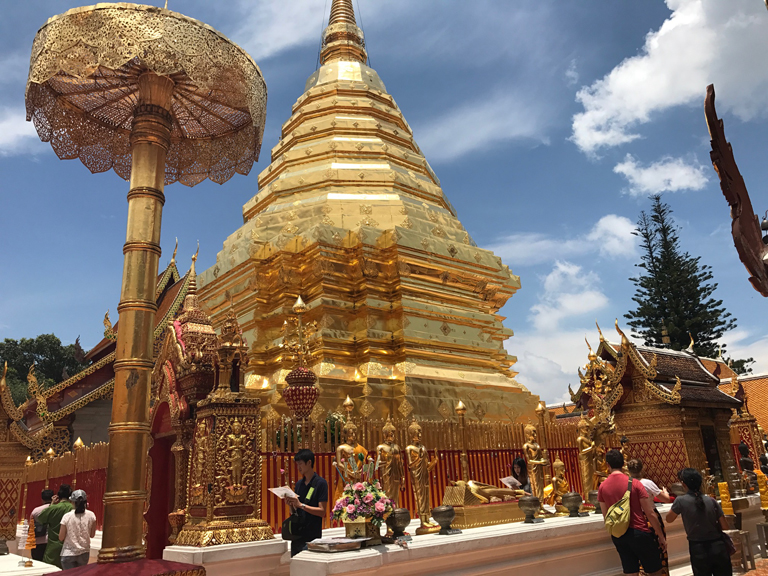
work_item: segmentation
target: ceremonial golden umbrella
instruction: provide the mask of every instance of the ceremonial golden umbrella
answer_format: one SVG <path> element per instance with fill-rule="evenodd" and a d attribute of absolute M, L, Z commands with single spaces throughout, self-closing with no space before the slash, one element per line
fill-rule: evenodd
<path fill-rule="evenodd" d="M 190 187 L 207 178 L 222 184 L 235 173 L 247 174 L 258 156 L 262 138 L 266 106 L 266 86 L 257 64 L 240 48 L 207 25 L 166 9 L 118 2 L 78 8 L 52 18 L 38 31 L 33 45 L 26 95 L 27 120 L 32 120 L 42 141 L 49 141 L 60 159 L 78 158 L 93 172 L 112 170 L 129 181 L 127 230 L 116 350 L 115 375 L 105 509 L 103 546 L 98 559 L 102 562 L 132 560 L 146 555 L 142 540 L 142 516 L 146 493 L 144 485 L 150 428 L 149 407 L 155 303 L 164 184 L 178 181 Z"/>

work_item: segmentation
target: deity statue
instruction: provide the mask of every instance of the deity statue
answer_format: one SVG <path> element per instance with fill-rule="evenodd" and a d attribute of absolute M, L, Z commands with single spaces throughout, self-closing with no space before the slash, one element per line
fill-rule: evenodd
<path fill-rule="evenodd" d="M 579 452 L 579 463 L 580 473 L 584 494 L 581 495 L 586 499 L 589 491 L 591 490 L 594 481 L 595 467 L 595 444 L 590 438 L 590 422 L 582 417 L 578 424 L 578 429 L 579 435 L 577 439 L 577 445 Z"/>
<path fill-rule="evenodd" d="M 411 477 L 416 503 L 417 513 L 422 523 L 416 531 L 416 535 L 436 532 L 440 530 L 440 526 L 429 521 L 431 513 L 430 488 L 430 473 L 438 463 L 437 450 L 434 457 L 429 461 L 427 449 L 421 443 L 422 428 L 415 420 L 408 428 L 408 433 L 411 440 L 411 444 L 406 449 Z"/>
<path fill-rule="evenodd" d="M 387 421 L 382 430 L 384 438 L 384 442 L 377 447 L 379 462 L 381 482 L 384 491 L 392 502 L 395 509 L 399 507 L 399 498 L 401 489 L 405 482 L 404 473 L 404 468 L 400 448 L 395 442 L 395 435 L 396 429 L 388 416 Z"/>
<path fill-rule="evenodd" d="M 543 505 L 544 501 L 544 467 L 549 465 L 549 461 L 543 458 L 542 450 L 540 446 L 537 442 L 537 430 L 535 426 L 529 424 L 525 427 L 525 431 L 526 442 L 523 447 L 529 470 L 529 478 L 531 485 L 531 494 L 539 498 L 540 503 Z"/>
<path fill-rule="evenodd" d="M 553 474 L 552 483 L 545 488 L 545 496 L 549 505 L 556 507 L 558 513 L 568 513 L 568 511 L 562 504 L 562 497 L 570 491 L 570 486 L 565 476 L 565 465 L 558 457 L 552 465 L 553 467 Z"/>
<path fill-rule="evenodd" d="M 610 470 L 606 461 L 606 448 L 604 443 L 599 443 L 596 448 L 595 467 L 593 485 L 593 489 L 598 489 L 599 485 L 608 477 Z"/>
<path fill-rule="evenodd" d="M 207 427 L 204 420 L 199 420 L 197 427 L 196 447 L 194 465 L 194 477 L 197 481 L 198 486 L 204 484 L 204 468 L 206 456 L 205 450 L 203 448 L 203 443 L 207 435 Z"/>
<path fill-rule="evenodd" d="M 500 488 L 472 480 L 465 482 L 460 480 L 450 483 L 455 486 L 466 486 L 472 494 L 478 498 L 483 503 L 499 501 L 507 501 L 516 499 L 525 495 L 523 490 L 504 488 Z"/>
<path fill-rule="evenodd" d="M 714 497 L 716 496 L 715 491 L 715 476 L 711 474 L 709 467 L 707 467 L 701 471 L 702 479 L 701 493 Z"/>
<path fill-rule="evenodd" d="M 749 455 L 749 448 L 743 441 L 737 446 L 741 456 L 739 463 L 742 473 L 744 487 L 749 495 L 758 491 L 758 486 L 757 477 L 754 468 L 754 460 Z"/>
<path fill-rule="evenodd" d="M 227 437 L 227 452 L 229 455 L 231 476 L 230 479 L 232 486 L 242 486 L 242 473 L 244 454 L 246 449 L 245 442 L 245 437 L 242 433 L 242 425 L 236 417 L 232 425 L 232 431 Z"/>
<path fill-rule="evenodd" d="M 345 441 L 337 447 L 335 460 L 332 465 L 339 471 L 339 477 L 337 478 L 335 492 L 335 501 L 342 496 L 345 485 L 357 482 L 361 479 L 362 468 L 366 461 L 368 454 L 367 450 L 357 442 L 357 427 L 349 418 L 342 429 L 342 435 Z"/>

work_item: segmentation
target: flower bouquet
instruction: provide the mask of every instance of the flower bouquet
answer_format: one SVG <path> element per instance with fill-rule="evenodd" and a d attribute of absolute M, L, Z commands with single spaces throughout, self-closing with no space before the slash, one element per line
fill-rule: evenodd
<path fill-rule="evenodd" d="M 380 544 L 380 529 L 385 520 L 393 511 L 393 504 L 382 489 L 378 481 L 364 481 L 351 484 L 347 484 L 341 497 L 337 500 L 333 509 L 333 519 L 344 521 L 348 537 L 367 537 L 371 539 L 367 545 Z"/>

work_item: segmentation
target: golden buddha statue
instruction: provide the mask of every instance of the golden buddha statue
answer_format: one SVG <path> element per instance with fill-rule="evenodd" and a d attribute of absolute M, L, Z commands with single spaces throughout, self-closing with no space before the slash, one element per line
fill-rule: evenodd
<path fill-rule="evenodd" d="M 435 457 L 429 460 L 427 449 L 421 443 L 422 428 L 415 420 L 408 428 L 408 433 L 412 443 L 406 449 L 413 488 L 415 497 L 417 513 L 421 522 L 420 526 L 416 531 L 416 535 L 438 532 L 441 526 L 430 522 L 431 511 L 430 488 L 430 473 L 438 463 L 437 450 L 435 452 Z"/>
<path fill-rule="evenodd" d="M 335 458 L 332 464 L 339 472 L 334 493 L 336 500 L 341 497 L 346 485 L 360 481 L 362 472 L 362 468 L 366 461 L 368 454 L 367 450 L 357 442 L 357 427 L 349 418 L 342 429 L 342 435 L 345 441 L 337 447 Z"/>
<path fill-rule="evenodd" d="M 537 497 L 543 506 L 544 500 L 544 467 L 549 465 L 548 461 L 544 459 L 541 447 L 537 442 L 537 428 L 530 424 L 525 427 L 525 432 L 526 442 L 523 447 L 524 452 L 528 465 L 529 475 L 529 479 L 531 486 L 531 494 Z"/>
<path fill-rule="evenodd" d="M 558 514 L 569 514 L 569 511 L 562 505 L 562 497 L 570 491 L 570 486 L 568 481 L 565 476 L 565 465 L 558 457 L 552 465 L 553 467 L 553 474 L 552 483 L 545 488 L 545 497 L 548 505 L 555 506 Z"/>
<path fill-rule="evenodd" d="M 507 501 L 516 499 L 525 495 L 523 490 L 505 488 L 501 488 L 472 480 L 466 481 L 458 480 L 450 484 L 461 487 L 466 486 L 472 494 L 478 498 L 483 503 L 499 501 Z"/>
<path fill-rule="evenodd" d="M 384 438 L 384 442 L 377 447 L 381 482 L 384 491 L 392 502 L 394 508 L 398 508 L 400 493 L 405 481 L 404 474 L 404 468 L 402 460 L 400 448 L 395 442 L 395 435 L 396 429 L 388 416 L 387 421 L 382 430 Z"/>
<path fill-rule="evenodd" d="M 596 446 L 595 467 L 593 485 L 593 489 L 598 489 L 599 485 L 608 477 L 610 470 L 606 461 L 606 449 L 605 444 L 601 443 Z"/>
<path fill-rule="evenodd" d="M 206 452 L 204 449 L 204 442 L 207 435 L 207 428 L 205 420 L 199 420 L 197 427 L 197 435 L 196 442 L 198 445 L 196 446 L 194 464 L 194 478 L 199 486 L 204 483 L 204 469 L 206 456 Z"/>
<path fill-rule="evenodd" d="M 582 417 L 578 424 L 578 431 L 579 435 L 577 441 L 580 473 L 584 494 L 581 495 L 586 500 L 594 482 L 595 468 L 595 444 L 589 437 L 590 430 L 591 426 L 590 422 Z"/>
<path fill-rule="evenodd" d="M 230 479 L 232 486 L 242 486 L 242 473 L 244 454 L 246 449 L 245 442 L 245 437 L 242 433 L 242 425 L 236 417 L 232 425 L 232 431 L 227 437 L 227 452 L 229 456 L 230 464 Z"/>

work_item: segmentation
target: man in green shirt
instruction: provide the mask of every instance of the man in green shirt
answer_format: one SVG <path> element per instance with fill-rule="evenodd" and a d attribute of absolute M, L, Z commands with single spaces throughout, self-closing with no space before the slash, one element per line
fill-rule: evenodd
<path fill-rule="evenodd" d="M 61 520 L 63 516 L 74 508 L 73 504 L 69 500 L 71 493 L 70 485 L 62 484 L 59 488 L 57 496 L 53 497 L 52 504 L 42 512 L 38 517 L 37 522 L 48 525 L 48 541 L 43 558 L 43 562 L 62 568 L 60 556 L 63 544 L 59 539 L 59 533 Z"/>

